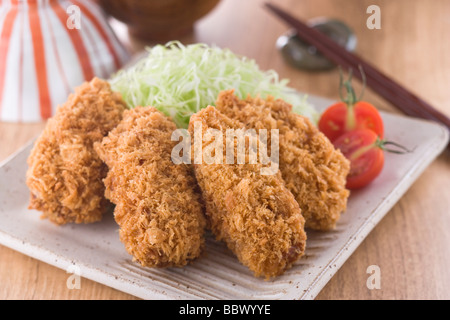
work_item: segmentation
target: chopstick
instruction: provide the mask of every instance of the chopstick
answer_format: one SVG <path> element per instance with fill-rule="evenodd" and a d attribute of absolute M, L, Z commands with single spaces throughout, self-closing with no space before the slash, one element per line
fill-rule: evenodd
<path fill-rule="evenodd" d="M 444 125 L 450 132 L 450 118 L 445 115 L 434 108 L 429 104 L 406 89 L 396 82 L 356 55 L 348 51 L 344 48 L 319 31 L 308 26 L 304 23 L 281 9 L 270 3 L 266 3 L 265 6 L 296 30 L 299 36 L 311 45 L 315 46 L 319 52 L 336 64 L 353 71 L 353 75 L 362 81 L 363 77 L 359 71 L 361 67 L 365 73 L 367 85 L 373 90 L 395 106 L 404 113 L 408 115 L 438 122 Z"/>

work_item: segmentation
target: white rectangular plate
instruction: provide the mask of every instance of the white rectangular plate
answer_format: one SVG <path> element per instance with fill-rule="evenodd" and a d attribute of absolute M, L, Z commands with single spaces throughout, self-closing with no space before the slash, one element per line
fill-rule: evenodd
<path fill-rule="evenodd" d="M 247 268 L 241 265 L 224 244 L 217 242 L 208 234 L 205 254 L 189 266 L 182 268 L 156 269 L 144 268 L 134 263 L 119 240 L 118 228 L 111 214 L 105 217 L 103 221 L 92 225 L 70 225 L 59 227 L 39 218 L 40 212 L 27 210 L 29 192 L 25 183 L 26 163 L 31 147 L 31 143 L 13 156 L 0 167 L 0 243 L 32 257 L 66 270 L 72 265 L 77 266 L 84 277 L 144 299 L 314 299 L 320 291 L 369 233 L 427 167 L 444 149 L 449 139 L 448 132 L 444 127 L 431 122 L 383 113 L 388 139 L 399 143 L 411 149 L 415 149 L 413 153 L 402 155 L 386 154 L 386 165 L 382 173 L 373 184 L 360 191 L 351 193 L 347 211 L 339 222 L 335 231 L 324 233 L 308 232 L 306 255 L 282 276 L 270 281 L 255 278 Z M 330 105 L 332 101 L 311 96 L 310 101 L 320 110 Z"/>

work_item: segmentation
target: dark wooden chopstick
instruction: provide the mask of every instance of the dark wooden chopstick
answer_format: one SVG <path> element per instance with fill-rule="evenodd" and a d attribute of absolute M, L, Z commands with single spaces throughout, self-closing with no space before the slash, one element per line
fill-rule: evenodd
<path fill-rule="evenodd" d="M 297 31 L 299 37 L 317 48 L 317 50 L 334 63 L 348 69 L 352 69 L 354 75 L 361 80 L 362 76 L 359 70 L 360 66 L 363 69 L 366 76 L 367 85 L 407 115 L 418 117 L 439 122 L 445 125 L 450 132 L 450 119 L 427 103 L 382 73 L 366 61 L 354 54 L 348 51 L 324 34 L 319 31 L 308 26 L 293 16 L 270 3 L 265 3 L 268 8 Z"/>

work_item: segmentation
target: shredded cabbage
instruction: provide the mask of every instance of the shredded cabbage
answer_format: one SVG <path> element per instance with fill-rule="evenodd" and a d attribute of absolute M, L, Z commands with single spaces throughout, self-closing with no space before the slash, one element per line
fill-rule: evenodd
<path fill-rule="evenodd" d="M 112 89 L 121 93 L 124 99 L 131 109 L 137 106 L 153 106 L 172 118 L 179 127 L 187 128 L 191 115 L 210 105 L 214 106 L 216 100 L 219 93 L 224 90 L 234 89 L 237 96 L 241 98 L 246 98 L 248 94 L 265 98 L 269 95 L 283 99 L 293 105 L 294 111 L 309 118 L 313 121 L 317 121 L 318 114 L 314 108 L 306 102 L 306 96 L 299 95 L 297 91 L 287 86 L 288 80 L 280 80 L 278 74 L 274 70 L 266 71 L 261 71 L 255 61 L 244 57 L 239 57 L 229 50 L 216 47 L 211 47 L 205 44 L 194 44 L 185 46 L 175 41 L 148 49 L 148 55 L 130 68 L 120 71 L 110 79 Z"/>

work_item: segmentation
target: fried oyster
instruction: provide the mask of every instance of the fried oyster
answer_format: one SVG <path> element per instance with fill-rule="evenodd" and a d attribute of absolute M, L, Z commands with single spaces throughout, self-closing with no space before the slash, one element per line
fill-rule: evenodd
<path fill-rule="evenodd" d="M 107 168 L 93 149 L 93 144 L 102 140 L 119 122 L 126 107 L 120 95 L 111 91 L 109 84 L 105 81 L 95 78 L 90 82 L 85 83 L 76 89 L 75 93 L 69 96 L 68 101 L 57 109 L 55 116 L 49 119 L 43 132 L 35 143 L 28 160 L 29 166 L 26 177 L 26 182 L 31 192 L 31 197 L 29 208 L 42 211 L 42 219 L 46 218 L 58 225 L 70 223 L 92 223 L 100 220 L 110 204 L 104 197 L 105 188 L 102 179 L 106 176 Z"/>

